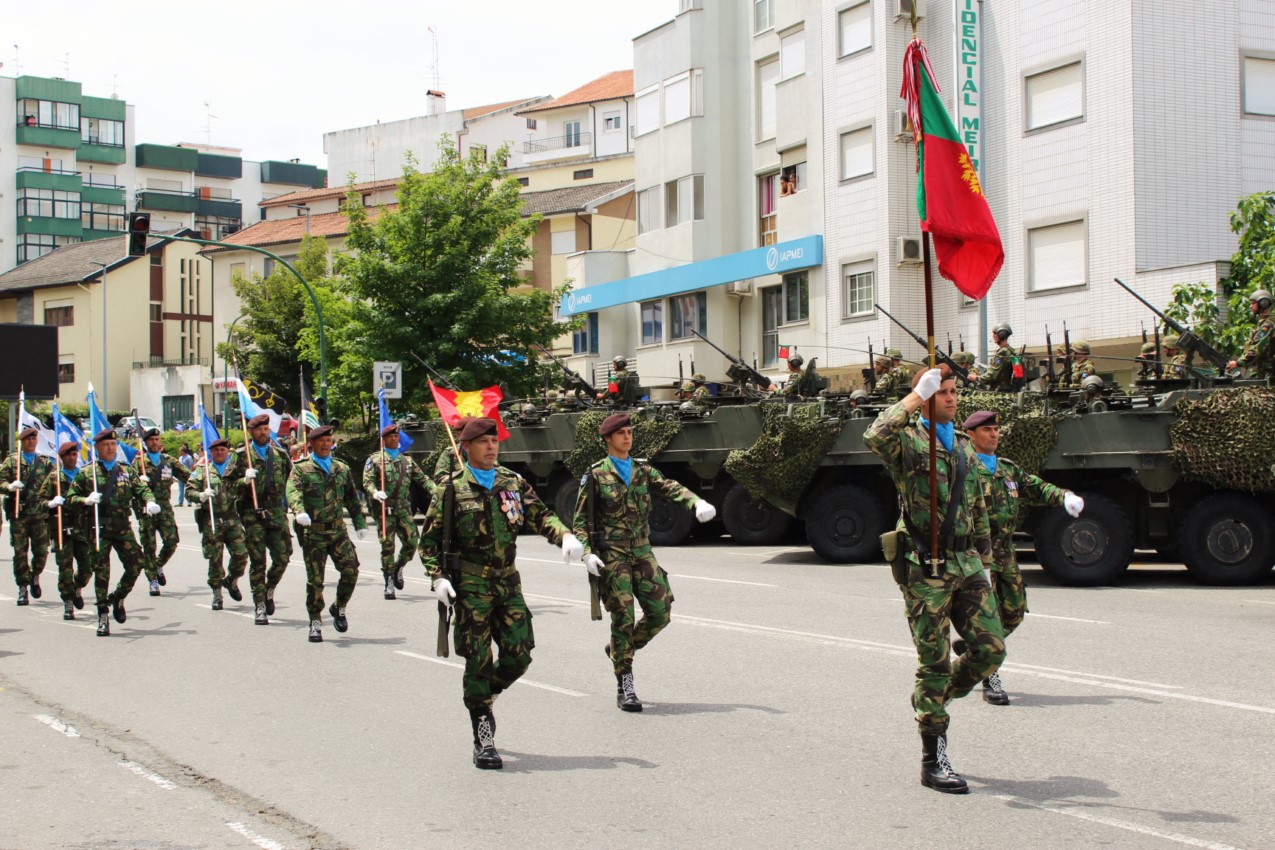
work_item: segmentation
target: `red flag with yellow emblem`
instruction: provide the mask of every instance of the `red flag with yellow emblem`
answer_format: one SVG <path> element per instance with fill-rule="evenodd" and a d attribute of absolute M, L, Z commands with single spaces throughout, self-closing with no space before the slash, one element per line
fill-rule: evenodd
<path fill-rule="evenodd" d="M 503 398 L 503 392 L 495 385 L 476 391 L 462 391 L 439 388 L 430 380 L 429 385 L 441 417 L 449 426 L 454 427 L 462 417 L 468 416 L 495 419 L 498 427 L 498 439 L 502 441 L 508 438 L 509 434 L 499 415 L 499 404 Z"/>

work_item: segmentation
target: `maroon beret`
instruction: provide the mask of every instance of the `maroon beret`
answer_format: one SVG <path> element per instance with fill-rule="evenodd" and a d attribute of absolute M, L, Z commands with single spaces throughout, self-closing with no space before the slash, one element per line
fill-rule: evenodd
<path fill-rule="evenodd" d="M 323 425 L 309 431 L 307 435 L 308 442 L 319 438 L 332 436 L 334 432 L 333 426 L 329 425 Z"/>
<path fill-rule="evenodd" d="M 962 426 L 966 431 L 971 431 L 978 427 L 986 425 L 997 425 L 997 412 L 986 410 L 981 410 L 973 413 L 965 420 Z"/>
<path fill-rule="evenodd" d="M 99 431 L 94 437 L 94 443 L 112 440 L 117 440 L 116 430 L 109 428 Z"/>
<path fill-rule="evenodd" d="M 254 429 L 262 425 L 266 425 L 270 424 L 270 418 L 267 414 L 261 413 L 248 420 L 246 424 L 249 430 Z"/>
<path fill-rule="evenodd" d="M 495 419 L 475 417 L 465 424 L 459 436 L 460 441 L 470 441 L 481 437 L 498 434 L 498 427 Z"/>
<path fill-rule="evenodd" d="M 224 447 L 228 449 L 232 446 L 227 438 L 219 438 L 208 445 L 209 450 L 219 447 Z"/>
<path fill-rule="evenodd" d="M 462 431 L 475 417 L 466 415 L 459 418 L 451 427 L 458 432 Z"/>
<path fill-rule="evenodd" d="M 34 437 L 39 435 L 39 431 L 34 427 L 28 427 L 21 430 L 19 435 L 19 439 L 25 439 L 29 437 Z"/>
<path fill-rule="evenodd" d="M 629 415 L 625 413 L 617 413 L 609 416 L 604 419 L 599 428 L 599 432 L 600 436 L 604 437 L 608 436 L 621 429 L 632 426 L 631 419 Z"/>
<path fill-rule="evenodd" d="M 61 443 L 58 449 L 58 455 L 59 457 L 69 452 L 75 452 L 78 456 L 80 448 L 80 443 L 73 441 L 67 441 L 62 443 Z"/>
<path fill-rule="evenodd" d="M 399 432 L 399 426 L 396 424 L 391 424 L 381 429 L 380 435 L 383 437 Z"/>

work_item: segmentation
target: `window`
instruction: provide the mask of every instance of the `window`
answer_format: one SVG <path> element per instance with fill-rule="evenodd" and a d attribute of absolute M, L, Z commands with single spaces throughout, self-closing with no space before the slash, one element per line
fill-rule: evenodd
<path fill-rule="evenodd" d="M 573 353 L 578 355 L 583 354 L 598 354 L 599 313 L 595 312 L 587 313 L 585 324 L 580 329 L 573 332 Z"/>
<path fill-rule="evenodd" d="M 51 307 L 46 305 L 44 312 L 44 325 L 49 326 L 65 327 L 74 325 L 73 305 Z"/>
<path fill-rule="evenodd" d="M 1029 282 L 1031 291 L 1043 291 L 1083 285 L 1087 282 L 1086 265 L 1086 241 L 1084 220 L 1033 229 L 1028 232 Z"/>
<path fill-rule="evenodd" d="M 702 175 L 691 175 L 665 184 L 665 226 L 671 227 L 681 223 L 704 219 L 704 191 Z"/>
<path fill-rule="evenodd" d="M 22 99 L 17 101 L 19 115 L 22 116 L 21 121 L 28 126 L 36 126 L 59 129 L 81 130 L 81 125 L 79 104 L 32 99 Z"/>
<path fill-rule="evenodd" d="M 83 117 L 80 122 L 81 132 L 81 139 L 84 143 L 123 147 L 124 143 L 124 122 L 105 119 Z"/>
<path fill-rule="evenodd" d="M 84 229 L 110 231 L 124 231 L 125 209 L 124 205 L 94 204 L 81 204 L 81 224 Z"/>
<path fill-rule="evenodd" d="M 75 366 L 72 360 L 68 359 L 58 363 L 58 380 L 60 384 L 75 383 Z"/>
<path fill-rule="evenodd" d="M 782 37 L 780 51 L 780 64 L 781 68 L 780 79 L 786 80 L 805 73 L 805 34 L 804 29 L 800 29 Z"/>
<path fill-rule="evenodd" d="M 636 123 L 636 135 L 641 135 L 660 129 L 659 89 L 658 85 L 636 94 L 635 99 Z"/>
<path fill-rule="evenodd" d="M 516 179 L 518 184 L 522 187 L 528 187 L 530 182 L 528 177 L 518 177 Z"/>
<path fill-rule="evenodd" d="M 765 175 L 759 179 L 759 215 L 760 219 L 759 246 L 765 246 L 777 243 L 777 218 L 776 209 L 778 174 Z"/>
<path fill-rule="evenodd" d="M 594 175 L 594 170 L 590 168 L 591 169 L 584 169 L 573 171 L 573 180 L 591 179 Z"/>
<path fill-rule="evenodd" d="M 151 303 L 149 306 L 149 321 L 154 322 L 163 322 L 163 315 L 162 304 L 158 303 Z"/>
<path fill-rule="evenodd" d="M 219 240 L 238 231 L 242 225 L 241 219 L 233 217 L 217 216 L 202 216 L 197 214 L 194 221 L 195 229 L 206 234 L 205 239 Z"/>
<path fill-rule="evenodd" d="M 660 225 L 659 211 L 660 191 L 658 186 L 637 193 L 638 205 L 637 215 L 638 219 L 638 230 L 639 234 L 659 229 Z"/>
<path fill-rule="evenodd" d="M 844 284 L 842 301 L 844 318 L 870 315 L 873 311 L 874 297 L 874 276 L 873 263 L 867 262 L 843 266 L 842 272 Z"/>
<path fill-rule="evenodd" d="M 809 320 L 809 293 L 808 272 L 802 271 L 783 275 L 784 307 L 784 319 L 785 323 L 803 322 Z"/>
<path fill-rule="evenodd" d="M 840 155 L 841 159 L 840 180 L 847 180 L 871 174 L 874 170 L 874 139 L 872 126 L 841 134 L 840 139 Z"/>
<path fill-rule="evenodd" d="M 580 146 L 581 144 L 581 122 L 578 120 L 564 122 L 564 147 L 570 148 Z"/>
<path fill-rule="evenodd" d="M 755 33 L 761 33 L 774 27 L 774 0 L 754 0 Z"/>
<path fill-rule="evenodd" d="M 663 341 L 663 301 L 647 301 L 640 304 L 641 321 L 641 341 L 643 345 L 655 344 Z"/>
<path fill-rule="evenodd" d="M 1082 63 L 1077 62 L 1072 64 L 1031 76 L 1026 79 L 1026 110 L 1027 129 L 1032 130 L 1083 117 L 1083 86 Z"/>
<path fill-rule="evenodd" d="M 871 13 L 872 7 L 870 2 L 865 2 L 838 12 L 838 24 L 839 36 L 838 55 L 843 57 L 872 47 L 872 26 Z"/>
<path fill-rule="evenodd" d="M 1250 114 L 1275 116 L 1275 60 L 1246 57 L 1244 61 L 1244 112 Z"/>
<path fill-rule="evenodd" d="M 702 291 L 673 297 L 668 300 L 671 315 L 670 338 L 674 340 L 694 338 L 694 330 L 702 334 L 706 332 L 706 293 Z"/>
<path fill-rule="evenodd" d="M 775 85 L 779 78 L 779 60 L 771 60 L 757 66 L 757 129 L 759 141 L 774 138 L 776 131 L 776 96 Z"/>
<path fill-rule="evenodd" d="M 80 193 L 43 189 L 26 189 L 19 190 L 17 204 L 17 216 L 48 217 L 64 219 L 81 219 Z"/>
<path fill-rule="evenodd" d="M 784 167 L 780 175 L 780 196 L 786 196 L 793 195 L 807 188 L 806 165 L 804 161 Z"/>
<path fill-rule="evenodd" d="M 603 113 L 603 124 L 604 132 L 612 132 L 622 130 L 622 117 L 619 111 Z"/>
<path fill-rule="evenodd" d="M 526 118 L 526 129 L 531 130 L 536 130 L 538 125 L 537 124 L 537 119 L 533 118 Z"/>
<path fill-rule="evenodd" d="M 123 184 L 118 183 L 115 175 L 104 173 L 95 173 L 90 171 L 84 175 L 83 179 L 84 185 L 103 187 L 118 187 Z"/>
<path fill-rule="evenodd" d="M 551 254 L 558 255 L 574 253 L 577 249 L 576 244 L 576 232 L 573 230 L 551 232 Z"/>
<path fill-rule="evenodd" d="M 488 159 L 488 149 L 486 144 L 471 144 L 469 151 L 471 156 L 481 162 L 486 163 Z"/>
<path fill-rule="evenodd" d="M 49 234 L 22 234 L 18 236 L 17 259 L 18 264 L 37 258 L 54 250 L 56 246 L 54 236 Z"/>
<path fill-rule="evenodd" d="M 63 163 L 61 159 L 53 159 L 40 157 L 24 156 L 19 156 L 17 159 L 18 171 L 40 171 L 48 173 L 61 173 Z"/>
<path fill-rule="evenodd" d="M 691 84 L 689 72 L 665 81 L 664 86 L 664 124 L 669 125 L 689 118 L 691 114 Z"/>

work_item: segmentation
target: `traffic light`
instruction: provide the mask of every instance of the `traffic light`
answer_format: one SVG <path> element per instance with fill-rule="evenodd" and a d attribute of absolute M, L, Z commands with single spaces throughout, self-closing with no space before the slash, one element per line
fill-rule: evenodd
<path fill-rule="evenodd" d="M 147 247 L 147 239 L 150 229 L 150 213 L 133 212 L 129 214 L 128 227 L 128 256 L 145 256 Z"/>

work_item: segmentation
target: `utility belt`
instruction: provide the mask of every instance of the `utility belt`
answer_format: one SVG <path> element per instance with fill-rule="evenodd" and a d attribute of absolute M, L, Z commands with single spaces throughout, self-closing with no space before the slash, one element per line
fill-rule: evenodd
<path fill-rule="evenodd" d="M 512 563 L 508 564 L 490 564 L 484 565 L 460 559 L 460 572 L 464 575 L 473 575 L 483 579 L 497 579 L 506 578 L 517 572 L 516 565 Z"/>
<path fill-rule="evenodd" d="M 345 528 L 345 522 L 343 520 L 328 522 L 312 521 L 310 526 L 305 530 L 315 532 L 327 532 Z"/>

